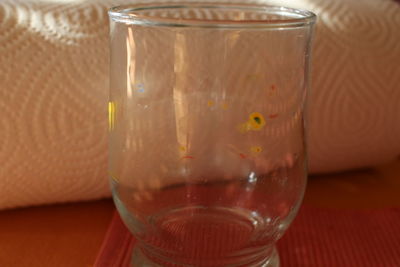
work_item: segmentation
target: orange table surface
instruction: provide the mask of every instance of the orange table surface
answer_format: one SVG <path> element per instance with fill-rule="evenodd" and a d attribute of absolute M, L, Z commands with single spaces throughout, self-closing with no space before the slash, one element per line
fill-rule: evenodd
<path fill-rule="evenodd" d="M 62 204 L 2 211 L 0 213 L 0 266 L 11 267 L 22 267 L 26 266 L 33 267 L 81 267 L 93 266 L 96 257 L 114 210 L 112 201 L 108 199 L 84 203 Z M 326 175 L 319 175 L 310 177 L 304 201 L 305 205 L 351 209 L 366 208 L 375 208 L 395 206 L 400 206 L 400 160 L 392 163 L 366 170 L 361 170 L 343 173 Z"/>

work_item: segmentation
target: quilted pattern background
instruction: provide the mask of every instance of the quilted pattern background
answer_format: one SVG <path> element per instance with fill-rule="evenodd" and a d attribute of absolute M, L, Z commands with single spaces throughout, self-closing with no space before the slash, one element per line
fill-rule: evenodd
<path fill-rule="evenodd" d="M 0 208 L 5 208 L 46 203 L 100 198 L 109 195 L 107 175 L 107 107 L 108 85 L 108 23 L 107 8 L 127 1 L 97 0 L 0 0 Z M 295 1 L 269 1 L 283 5 L 310 9 L 319 15 L 316 31 L 313 53 L 312 92 L 309 116 L 309 151 L 311 172 L 329 172 L 369 166 L 393 159 L 400 154 L 400 4 L 393 0 L 299 0 Z"/>

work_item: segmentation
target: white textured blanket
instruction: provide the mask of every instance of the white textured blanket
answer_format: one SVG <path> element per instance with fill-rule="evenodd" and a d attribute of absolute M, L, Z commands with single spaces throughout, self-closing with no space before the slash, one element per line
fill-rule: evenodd
<path fill-rule="evenodd" d="M 107 176 L 107 132 L 106 128 L 108 84 L 108 26 L 107 7 L 127 1 L 75 0 L 0 0 L 0 208 L 4 208 L 54 202 L 93 199 L 109 195 Z M 314 46 L 312 83 L 313 87 L 310 115 L 310 167 L 312 172 L 336 171 L 367 166 L 393 159 L 400 154 L 400 4 L 392 0 L 294 0 L 273 2 L 312 10 L 319 16 Z"/>

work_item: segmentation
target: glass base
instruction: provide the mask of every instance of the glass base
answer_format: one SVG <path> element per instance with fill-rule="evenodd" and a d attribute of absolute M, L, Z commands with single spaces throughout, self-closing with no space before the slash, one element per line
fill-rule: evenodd
<path fill-rule="evenodd" d="M 132 254 L 131 262 L 131 266 L 134 267 L 165 267 L 165 266 L 157 264 L 148 259 L 142 252 L 140 248 L 136 245 L 135 247 Z M 274 246 L 272 250 L 272 253 L 268 255 L 268 257 L 264 259 L 257 263 L 254 263 L 250 265 L 246 264 L 240 265 L 233 265 L 235 266 L 258 267 L 279 267 L 280 265 L 280 261 L 278 252 L 275 246 Z M 171 264 L 167 266 L 182 267 L 189 267 L 189 265 L 180 265 L 171 263 Z M 195 265 L 190 265 L 190 267 L 198 267 Z"/>

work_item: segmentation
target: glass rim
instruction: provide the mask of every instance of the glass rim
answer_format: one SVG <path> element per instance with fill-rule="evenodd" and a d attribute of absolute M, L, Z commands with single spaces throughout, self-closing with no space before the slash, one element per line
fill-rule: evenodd
<path fill-rule="evenodd" d="M 234 3 L 209 3 L 205 2 L 201 3 L 179 2 L 171 3 L 130 4 L 120 5 L 110 8 L 108 12 L 110 19 L 119 22 L 130 24 L 153 26 L 184 27 L 228 28 L 293 28 L 304 27 L 315 24 L 316 16 L 313 12 L 307 10 L 287 7 L 262 4 Z M 288 17 L 284 19 L 259 19 L 255 20 L 241 19 L 237 20 L 231 19 L 224 20 L 210 19 L 203 19 L 171 18 L 143 15 L 138 11 L 151 10 L 160 10 L 169 8 L 174 9 L 201 8 L 212 8 L 218 10 L 234 9 L 259 12 L 267 14 L 274 14 Z"/>

